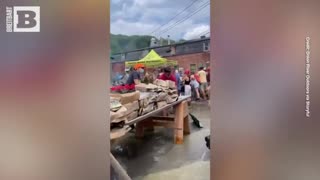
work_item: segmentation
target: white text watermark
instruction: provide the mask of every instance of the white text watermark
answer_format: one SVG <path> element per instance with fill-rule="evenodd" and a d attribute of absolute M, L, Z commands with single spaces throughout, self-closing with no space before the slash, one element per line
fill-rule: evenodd
<path fill-rule="evenodd" d="M 305 46 L 305 53 L 306 57 L 305 61 L 305 77 L 306 83 L 305 81 L 306 87 L 305 93 L 306 99 L 306 105 L 305 107 L 306 117 L 310 117 L 311 114 L 310 109 L 310 100 L 311 102 L 310 95 L 310 78 L 311 80 L 310 73 L 311 66 L 310 59 L 311 50 L 310 43 L 310 37 L 306 37 Z"/>

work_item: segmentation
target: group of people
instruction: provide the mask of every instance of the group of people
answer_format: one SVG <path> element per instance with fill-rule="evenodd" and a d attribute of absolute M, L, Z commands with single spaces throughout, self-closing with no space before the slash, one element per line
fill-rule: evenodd
<path fill-rule="evenodd" d="M 186 95 L 190 95 L 196 100 L 201 100 L 199 99 L 207 100 L 208 96 L 208 92 L 210 87 L 209 85 L 210 81 L 210 69 L 205 69 L 204 67 L 200 67 L 198 72 L 189 73 L 191 72 L 188 70 L 185 71 L 183 75 L 182 81 L 182 85 L 181 92 Z"/>
<path fill-rule="evenodd" d="M 171 68 L 170 67 L 166 67 L 160 70 L 155 76 L 150 76 L 147 72 L 145 75 L 145 67 L 142 65 L 138 65 L 140 66 L 135 66 L 131 71 L 127 80 L 126 84 L 130 85 L 133 84 L 138 84 L 142 82 L 143 81 L 152 81 L 153 78 L 164 80 L 170 80 L 174 82 L 177 86 L 178 89 L 178 85 L 180 82 L 180 77 L 178 80 L 177 78 L 172 72 Z M 142 75 L 144 75 L 144 78 L 142 78 Z"/>
<path fill-rule="evenodd" d="M 128 74 L 126 80 L 125 84 L 131 85 L 134 84 L 138 84 L 142 82 L 153 82 L 154 79 L 169 80 L 175 82 L 179 95 L 190 95 L 196 100 L 202 100 L 200 99 L 207 100 L 208 98 L 208 92 L 210 87 L 209 83 L 210 83 L 210 68 L 205 69 L 204 67 L 200 67 L 198 71 L 192 73 L 188 70 L 184 71 L 181 69 L 173 71 L 173 68 L 167 67 L 160 69 L 154 70 L 152 74 L 145 73 L 145 67 L 141 64 L 133 67 Z"/>

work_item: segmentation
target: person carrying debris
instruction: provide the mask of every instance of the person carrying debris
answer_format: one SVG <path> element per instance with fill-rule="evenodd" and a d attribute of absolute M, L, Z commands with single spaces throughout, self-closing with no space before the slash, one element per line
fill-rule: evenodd
<path fill-rule="evenodd" d="M 197 75 L 199 76 L 200 84 L 200 89 L 201 95 L 202 95 L 205 100 L 206 98 L 206 93 L 208 84 L 207 77 L 207 73 L 205 72 L 203 67 L 200 67 L 198 72 Z"/>
<path fill-rule="evenodd" d="M 135 85 L 142 83 L 141 82 L 141 74 L 145 73 L 144 72 L 144 65 L 140 64 L 136 64 L 134 67 L 134 68 L 131 72 L 126 83 L 128 85 L 136 84 Z"/>
<path fill-rule="evenodd" d="M 164 73 L 161 75 L 160 75 L 158 79 L 166 81 L 167 80 L 169 80 L 175 82 L 176 86 L 177 84 L 176 76 L 172 73 L 172 72 L 170 67 L 166 67 L 165 69 L 164 67 Z"/>

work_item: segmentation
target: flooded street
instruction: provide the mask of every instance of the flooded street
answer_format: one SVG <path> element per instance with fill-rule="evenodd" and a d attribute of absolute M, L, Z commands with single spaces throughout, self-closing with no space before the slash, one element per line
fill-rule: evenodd
<path fill-rule="evenodd" d="M 200 120 L 204 128 L 200 129 L 194 126 L 190 117 L 189 120 L 191 130 L 191 134 L 186 136 L 182 145 L 175 145 L 173 142 L 173 129 L 155 128 L 155 132 L 146 132 L 144 139 L 137 139 L 134 135 L 134 131 L 128 134 L 113 144 L 112 148 L 112 152 L 116 158 L 125 169 L 131 178 L 135 180 L 157 180 L 160 176 L 167 179 L 196 179 L 191 175 L 196 175 L 197 179 L 209 179 L 210 175 L 209 168 L 210 170 L 210 151 L 207 149 L 204 137 L 210 134 L 210 119 L 209 112 L 210 110 L 207 102 L 195 102 L 190 107 L 190 112 Z"/>

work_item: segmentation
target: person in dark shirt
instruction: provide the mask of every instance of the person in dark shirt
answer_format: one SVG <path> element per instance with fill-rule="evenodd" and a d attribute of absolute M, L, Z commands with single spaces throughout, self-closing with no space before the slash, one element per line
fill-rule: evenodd
<path fill-rule="evenodd" d="M 169 67 L 165 67 L 167 68 L 164 68 L 164 73 L 161 75 L 160 76 L 158 79 L 165 80 L 165 81 L 168 80 L 175 82 L 176 86 L 177 85 L 177 81 L 175 75 L 173 74 L 172 73 L 170 68 Z"/>
<path fill-rule="evenodd" d="M 178 92 L 179 97 L 180 96 L 181 90 L 182 85 L 181 78 L 180 74 L 178 70 L 176 70 L 175 73 L 176 82 L 178 82 L 176 84 Z"/>
<path fill-rule="evenodd" d="M 210 85 L 210 68 L 207 68 L 206 70 L 207 74 L 207 78 L 208 86 Z"/>
<path fill-rule="evenodd" d="M 191 83 L 190 76 L 190 71 L 187 70 L 184 75 L 183 80 L 183 85 L 182 92 L 183 90 L 183 95 L 191 95 L 191 90 L 190 81 Z"/>
<path fill-rule="evenodd" d="M 144 66 L 140 65 L 139 66 L 135 66 L 135 67 L 131 72 L 126 83 L 126 84 L 130 85 L 134 84 L 136 85 L 141 83 L 141 78 L 140 74 L 143 74 L 144 72 Z"/>

